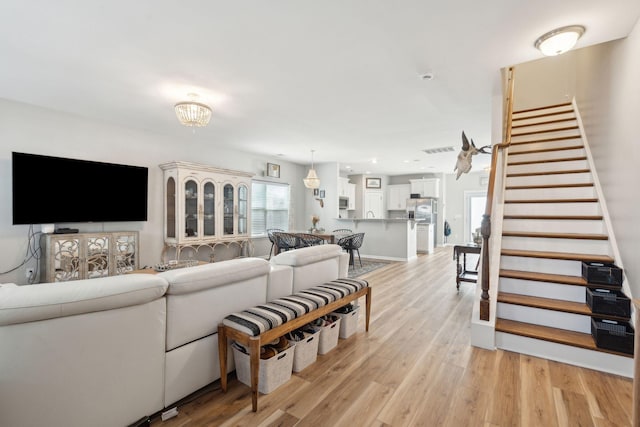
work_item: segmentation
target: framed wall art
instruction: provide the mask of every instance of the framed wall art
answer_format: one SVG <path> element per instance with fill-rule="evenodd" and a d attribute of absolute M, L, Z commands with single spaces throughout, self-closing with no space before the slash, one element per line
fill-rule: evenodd
<path fill-rule="evenodd" d="M 376 189 L 380 189 L 381 187 L 381 178 L 366 178 L 366 188 Z"/>
<path fill-rule="evenodd" d="M 267 176 L 270 177 L 276 178 L 280 178 L 280 165 L 271 163 L 267 163 Z"/>

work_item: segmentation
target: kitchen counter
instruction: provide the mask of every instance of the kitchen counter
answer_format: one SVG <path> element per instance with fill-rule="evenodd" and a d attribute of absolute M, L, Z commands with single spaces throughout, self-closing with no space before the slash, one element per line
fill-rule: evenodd
<path fill-rule="evenodd" d="M 419 223 L 412 219 L 374 218 L 340 218 L 335 220 L 340 224 L 341 228 L 348 228 L 352 229 L 354 233 L 365 233 L 362 246 L 360 249 L 361 256 L 373 258 L 403 261 L 407 261 L 417 257 L 417 249 L 416 224 Z"/>

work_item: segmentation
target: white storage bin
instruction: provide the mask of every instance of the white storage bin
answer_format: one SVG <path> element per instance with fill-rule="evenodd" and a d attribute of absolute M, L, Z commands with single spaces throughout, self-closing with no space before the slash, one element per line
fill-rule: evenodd
<path fill-rule="evenodd" d="M 356 332 L 358 324 L 358 319 L 360 307 L 356 305 L 351 312 L 347 313 L 342 313 L 334 312 L 330 314 L 340 317 L 341 320 L 339 334 L 339 338 L 344 339 L 348 338 Z"/>
<path fill-rule="evenodd" d="M 267 394 L 288 381 L 291 377 L 292 372 L 295 347 L 295 343 L 290 343 L 291 345 L 288 349 L 268 359 L 261 359 L 259 365 L 259 372 L 258 391 L 263 394 Z M 233 344 L 233 350 L 236 369 L 236 374 L 239 381 L 246 385 L 251 386 L 250 360 L 249 355 L 245 353 Z"/>
<path fill-rule="evenodd" d="M 339 318 L 335 322 L 325 326 L 321 327 L 318 347 L 318 354 L 325 354 L 337 346 L 341 319 Z"/>
<path fill-rule="evenodd" d="M 293 372 L 299 372 L 306 368 L 317 360 L 319 341 L 321 331 L 319 330 L 314 333 L 305 332 L 305 336 L 304 340 L 295 342 L 295 348 L 293 362 Z"/>

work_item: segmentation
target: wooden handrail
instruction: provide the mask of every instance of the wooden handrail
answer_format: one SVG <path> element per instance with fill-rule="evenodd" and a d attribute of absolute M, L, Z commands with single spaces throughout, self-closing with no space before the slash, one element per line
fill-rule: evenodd
<path fill-rule="evenodd" d="M 482 289 L 479 314 L 480 314 L 480 320 L 488 321 L 490 317 L 490 302 L 489 291 L 490 287 L 489 248 L 489 240 L 491 233 L 491 217 L 495 186 L 497 160 L 499 151 L 510 146 L 511 142 L 513 104 L 514 84 L 514 72 L 513 67 L 509 67 L 507 71 L 507 83 L 505 116 L 504 121 L 506 127 L 503 131 L 504 136 L 503 143 L 494 145 L 492 149 L 491 169 L 490 173 L 486 203 L 485 211 L 481 225 L 481 232 L 483 239 L 481 280 L 481 289 Z"/>

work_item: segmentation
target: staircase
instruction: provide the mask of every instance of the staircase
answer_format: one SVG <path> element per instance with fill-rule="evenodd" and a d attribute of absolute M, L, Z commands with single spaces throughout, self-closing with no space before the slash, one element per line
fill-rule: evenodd
<path fill-rule="evenodd" d="M 582 261 L 615 263 L 593 177 L 573 104 L 567 103 L 528 110 L 514 111 L 512 118 L 512 142 L 508 152 L 505 185 L 500 266 L 495 325 L 497 347 L 627 376 L 633 376 L 633 360 L 631 355 L 598 348 L 591 334 L 591 317 L 628 321 L 628 318 L 593 314 L 586 302 L 586 287 L 593 287 L 582 278 Z"/>

